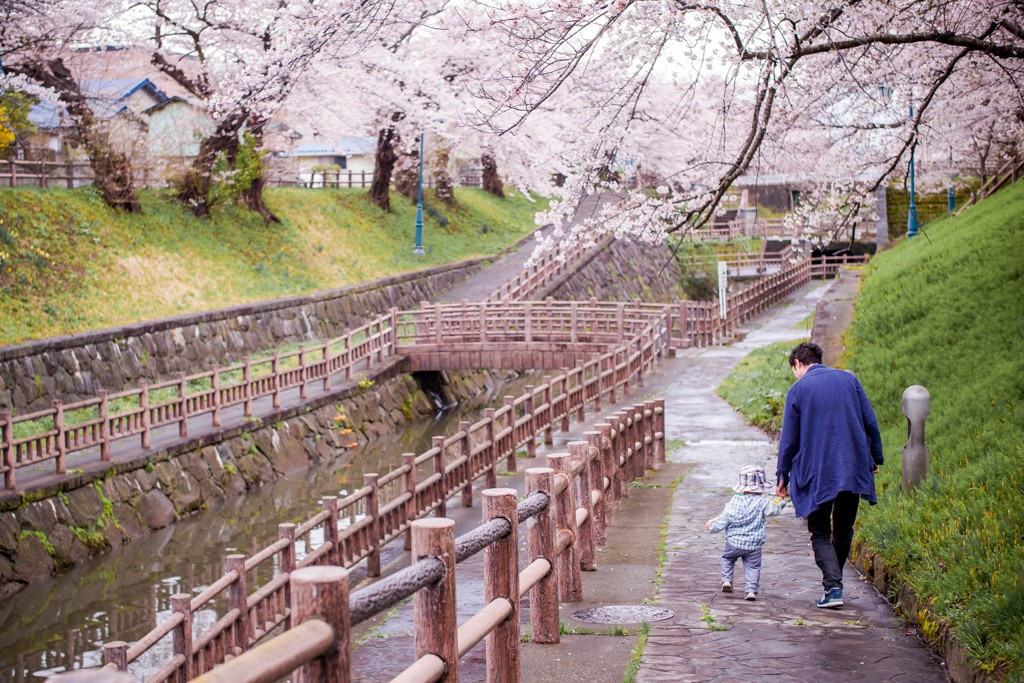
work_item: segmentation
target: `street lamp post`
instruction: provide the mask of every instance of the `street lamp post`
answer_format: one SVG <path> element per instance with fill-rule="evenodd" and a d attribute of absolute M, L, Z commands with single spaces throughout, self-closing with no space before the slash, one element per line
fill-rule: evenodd
<path fill-rule="evenodd" d="M 910 198 L 908 210 L 908 217 L 907 238 L 912 238 L 918 234 L 918 220 L 916 203 L 915 198 L 915 148 L 912 144 L 909 168 L 910 178 Z M 913 93 L 911 84 L 910 99 L 910 119 L 913 120 Z"/>
<path fill-rule="evenodd" d="M 418 199 L 415 228 L 415 238 L 414 255 L 425 255 L 423 244 L 423 230 L 424 226 L 423 219 L 423 134 L 421 131 L 420 140 L 419 170 L 418 189 Z"/>
<path fill-rule="evenodd" d="M 949 159 L 950 185 L 948 191 L 948 210 L 952 214 L 956 207 L 956 195 L 954 187 L 953 162 L 953 151 L 951 143 L 949 146 Z"/>

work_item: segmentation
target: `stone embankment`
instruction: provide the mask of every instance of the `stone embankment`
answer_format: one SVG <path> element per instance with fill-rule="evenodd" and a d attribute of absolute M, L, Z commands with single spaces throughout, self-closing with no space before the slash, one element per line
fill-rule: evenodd
<path fill-rule="evenodd" d="M 94 397 L 99 388 L 112 393 L 136 386 L 139 380 L 155 381 L 173 378 L 179 372 L 190 374 L 207 371 L 212 363 L 223 367 L 272 348 L 340 336 L 345 329 L 353 329 L 393 307 L 409 309 L 431 299 L 478 270 L 486 259 L 474 259 L 302 296 L 297 296 L 178 316 L 0 348 L 0 409 L 22 414 L 50 408 L 53 399 L 69 403 Z"/>
<path fill-rule="evenodd" d="M 647 303 L 668 303 L 684 298 L 677 264 L 669 245 L 652 245 L 615 240 L 605 249 L 596 251 L 573 274 L 552 286 L 544 295 L 564 300 L 586 300 L 592 297 L 607 301 L 630 301 L 640 297 Z"/>

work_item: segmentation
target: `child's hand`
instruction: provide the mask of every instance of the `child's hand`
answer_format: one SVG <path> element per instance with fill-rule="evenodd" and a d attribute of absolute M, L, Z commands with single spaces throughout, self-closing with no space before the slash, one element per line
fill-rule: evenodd
<path fill-rule="evenodd" d="M 711 521 L 709 520 L 710 521 L 706 522 L 705 528 L 709 531 L 710 529 Z"/>

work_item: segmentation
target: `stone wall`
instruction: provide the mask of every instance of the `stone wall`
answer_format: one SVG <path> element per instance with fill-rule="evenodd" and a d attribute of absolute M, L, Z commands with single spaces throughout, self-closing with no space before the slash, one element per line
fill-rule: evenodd
<path fill-rule="evenodd" d="M 552 296 L 557 299 L 586 300 L 595 296 L 598 300 L 631 301 L 638 297 L 649 303 L 667 303 L 679 300 L 683 295 L 678 268 L 670 247 L 664 244 L 653 246 L 625 240 L 615 240 L 594 253 L 571 275 L 537 298 Z"/>
<path fill-rule="evenodd" d="M 179 519 L 303 467 L 336 458 L 346 452 L 345 445 L 357 440 L 362 446 L 435 412 L 432 401 L 409 374 L 400 374 L 385 382 L 382 378 L 395 372 L 381 367 L 378 384 L 366 390 L 356 387 L 346 395 L 305 412 L 305 408 L 292 410 L 290 416 L 275 415 L 227 432 L 214 442 L 192 442 L 188 448 L 150 453 L 91 477 L 84 473 L 78 482 L 70 482 L 60 490 L 42 491 L 31 503 L 0 513 L 0 600 L 27 584 L 63 571 L 87 560 L 90 556 L 167 526 Z M 463 400 L 495 391 L 519 373 L 486 370 L 455 374 L 439 373 L 445 400 Z M 342 436 L 341 429 L 354 430 Z"/>
<path fill-rule="evenodd" d="M 208 370 L 211 364 L 225 366 L 242 361 L 243 357 L 280 346 L 340 336 L 346 328 L 353 329 L 391 308 L 416 309 L 421 301 L 429 300 L 478 270 L 484 259 L 474 259 L 303 296 L 297 296 L 174 317 L 0 348 L 0 410 L 13 410 L 17 415 L 49 408 L 53 399 L 69 403 L 94 397 L 98 388 L 113 392 L 135 387 L 140 379 L 151 381 L 171 379 L 179 372 L 192 374 Z"/>

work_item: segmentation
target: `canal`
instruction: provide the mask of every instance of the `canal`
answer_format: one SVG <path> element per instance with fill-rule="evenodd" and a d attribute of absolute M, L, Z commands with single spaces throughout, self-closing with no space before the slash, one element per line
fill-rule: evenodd
<path fill-rule="evenodd" d="M 111 549 L 60 576 L 32 584 L 0 603 L 0 683 L 42 682 L 48 675 L 102 664 L 102 643 L 117 640 L 135 642 L 171 614 L 170 597 L 178 593 L 198 594 L 224 573 L 224 556 L 235 553 L 250 555 L 276 540 L 280 522 L 301 522 L 320 510 L 319 499 L 326 495 L 344 496 L 362 486 L 364 473 L 384 474 L 400 466 L 402 453 L 421 453 L 431 448 L 431 436 L 454 434 L 459 420 L 478 421 L 484 407 L 500 405 L 503 394 L 519 394 L 532 378 L 523 376 L 405 427 L 401 432 L 385 435 L 355 451 L 338 453 L 334 458 L 266 484 L 125 545 Z M 173 656 L 169 636 L 128 668 L 137 680 L 151 674 Z M 227 611 L 226 599 L 219 599 L 194 614 L 193 631 L 197 636 Z M 262 574 L 250 573 L 250 590 L 274 577 L 275 568 L 267 567 Z M 323 531 L 315 529 L 310 538 L 317 545 Z M 299 558 L 306 554 L 303 542 L 296 544 Z M 401 541 L 391 544 L 393 554 L 401 551 Z"/>

